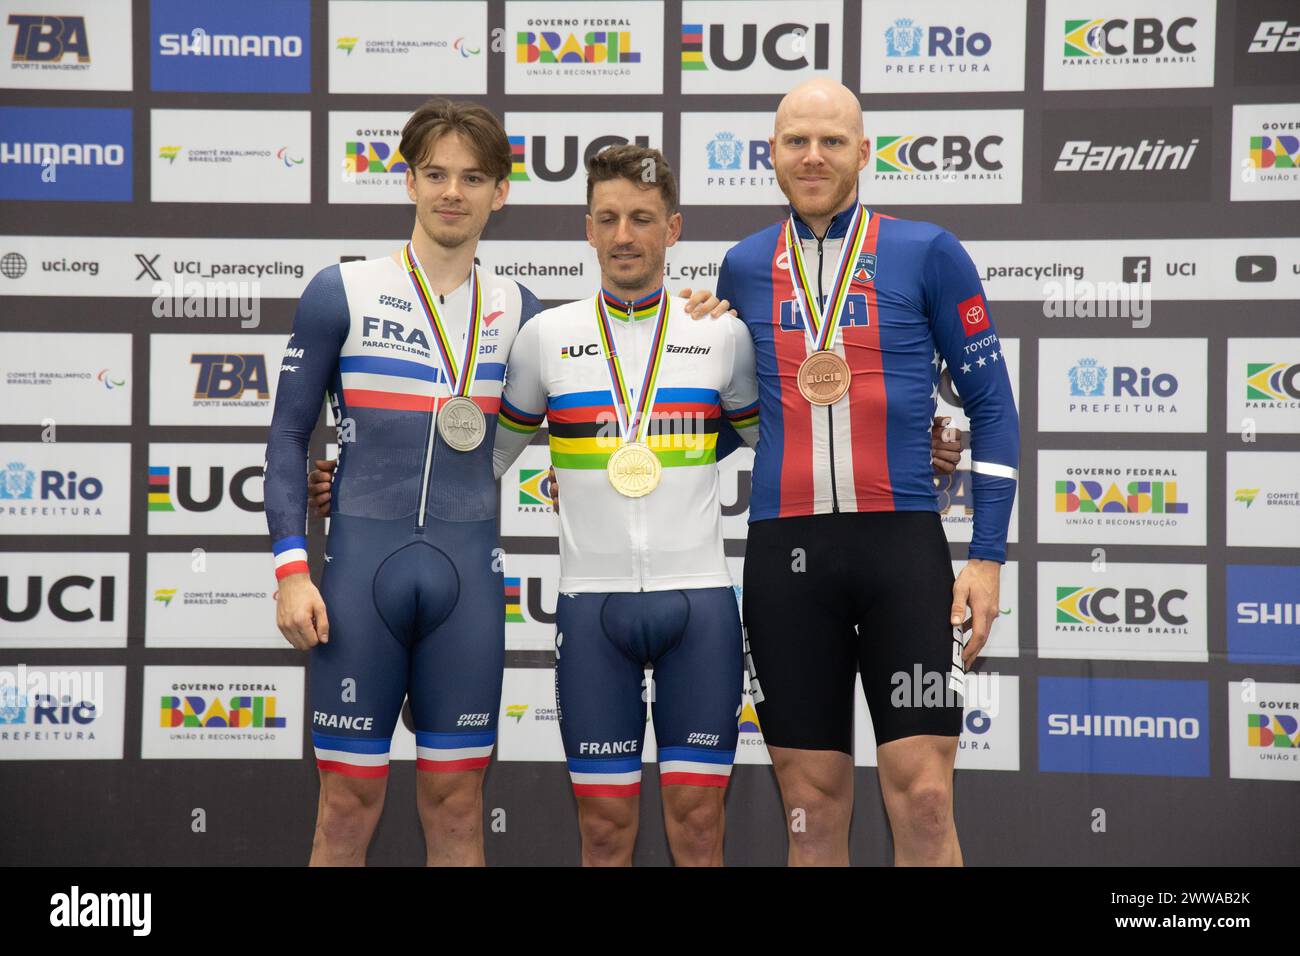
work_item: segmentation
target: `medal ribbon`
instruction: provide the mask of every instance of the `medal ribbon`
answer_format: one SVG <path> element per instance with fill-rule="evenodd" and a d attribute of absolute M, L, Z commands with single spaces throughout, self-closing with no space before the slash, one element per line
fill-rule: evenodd
<path fill-rule="evenodd" d="M 403 251 L 403 262 L 428 322 L 447 383 L 454 396 L 468 396 L 477 366 L 478 345 L 482 321 L 482 293 L 475 266 L 471 269 L 469 296 L 470 308 L 465 354 L 458 373 L 450 341 L 434 303 L 434 298 L 412 244 L 409 240 Z"/>
<path fill-rule="evenodd" d="M 786 224 L 785 235 L 788 254 L 788 268 L 798 304 L 804 315 L 806 333 L 815 351 L 831 350 L 844 308 L 852 278 L 852 269 L 866 241 L 868 218 L 860 202 L 854 210 L 843 241 L 836 267 L 826 314 L 822 316 L 820 299 L 811 291 L 815 283 L 810 282 L 792 212 Z"/>
<path fill-rule="evenodd" d="M 665 345 L 669 299 L 666 291 L 661 290 L 661 297 L 649 355 L 634 417 L 625 377 L 617 351 L 602 292 L 596 295 L 596 308 L 598 328 L 612 386 L 615 410 L 624 440 L 644 443 L 649 427 L 657 380 Z"/>

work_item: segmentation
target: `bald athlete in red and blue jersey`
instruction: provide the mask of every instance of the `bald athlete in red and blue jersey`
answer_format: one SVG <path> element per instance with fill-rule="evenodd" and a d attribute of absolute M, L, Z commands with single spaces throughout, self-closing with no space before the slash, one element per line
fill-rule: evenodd
<path fill-rule="evenodd" d="M 736 244 L 724 258 L 717 295 L 732 302 L 754 339 L 760 403 L 744 586 L 745 618 L 752 653 L 759 715 L 768 744 L 780 747 L 851 752 L 853 673 L 860 668 L 878 744 L 917 734 L 958 735 L 962 707 L 904 708 L 889 706 L 892 676 L 921 664 L 925 672 L 962 672 L 961 647 L 948 619 L 953 579 L 932 476 L 930 431 L 942 361 L 947 363 L 971 421 L 972 480 L 975 514 L 970 556 L 1003 563 L 1019 460 L 1018 423 L 1010 383 L 976 268 L 956 238 L 942 227 L 863 211 L 869 218 L 864 245 L 850 268 L 852 279 L 834 350 L 853 371 L 849 393 L 831 406 L 812 405 L 799 393 L 797 371 L 810 349 L 787 265 L 785 222 L 773 225 Z M 795 214 L 795 223 L 813 291 L 826 300 L 854 205 L 848 205 L 819 237 Z"/>

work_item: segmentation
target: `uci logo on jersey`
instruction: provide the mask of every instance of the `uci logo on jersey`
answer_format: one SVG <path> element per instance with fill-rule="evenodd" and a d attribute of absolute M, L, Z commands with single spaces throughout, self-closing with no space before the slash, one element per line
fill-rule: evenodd
<path fill-rule="evenodd" d="M 846 297 L 845 310 L 840 322 L 840 327 L 857 326 L 864 327 L 870 325 L 866 296 L 860 293 L 852 293 Z M 781 301 L 779 318 L 781 331 L 802 331 L 805 326 L 802 313 L 794 299 Z"/>
<path fill-rule="evenodd" d="M 581 344 L 561 347 L 560 356 L 562 359 L 567 358 L 598 355 L 600 351 L 598 343 L 590 343 L 588 344 Z"/>

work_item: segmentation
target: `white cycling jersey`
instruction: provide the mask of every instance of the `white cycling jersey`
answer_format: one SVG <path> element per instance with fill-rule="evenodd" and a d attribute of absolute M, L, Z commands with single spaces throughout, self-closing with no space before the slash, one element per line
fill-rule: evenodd
<path fill-rule="evenodd" d="M 643 498 L 627 498 L 612 487 L 605 470 L 610 455 L 621 443 L 608 362 L 601 345 L 595 296 L 541 312 L 522 326 L 510 353 L 494 451 L 496 473 L 503 473 L 546 418 L 551 455 L 562 494 L 560 517 L 561 592 L 624 592 L 729 586 L 731 582 L 724 558 L 716 453 L 724 417 L 750 445 L 757 441 L 757 389 L 752 341 L 743 323 L 730 315 L 720 321 L 692 320 L 681 301 L 671 297 L 647 443 L 662 465 L 660 484 Z M 615 343 L 635 406 L 653 342 L 660 299 L 663 289 L 630 304 L 603 292 Z"/>

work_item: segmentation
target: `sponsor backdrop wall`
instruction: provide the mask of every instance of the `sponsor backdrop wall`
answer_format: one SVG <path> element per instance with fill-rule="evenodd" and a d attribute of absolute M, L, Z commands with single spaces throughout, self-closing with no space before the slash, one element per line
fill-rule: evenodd
<path fill-rule="evenodd" d="M 805 76 L 831 75 L 859 91 L 872 153 L 860 190 L 872 208 L 951 227 L 979 265 L 1002 341 L 973 343 L 971 362 L 999 354 L 1011 369 L 1024 435 L 1019 497 L 994 634 L 969 694 L 956 783 L 956 815 L 969 863 L 1284 863 L 1300 851 L 1300 349 L 1300 12 L 1292 2 L 1194 0 L 694 2 L 374 2 L 286 0 L 3 0 L 0 4 L 0 310 L 0 759 L 13 760 L 0 795 L 4 863 L 287 863 L 306 859 L 315 805 L 303 661 L 275 632 L 272 568 L 261 504 L 262 449 L 295 300 L 315 272 L 337 261 L 387 254 L 411 229 L 397 139 L 405 116 L 430 93 L 476 97 L 503 115 L 515 155 L 509 206 L 492 218 L 480 261 L 553 303 L 593 293 L 599 274 L 582 236 L 585 155 L 625 139 L 661 147 L 680 173 L 686 230 L 668 261 L 668 286 L 711 286 L 728 244 L 782 216 L 767 140 L 779 95 Z M 577 862 L 576 816 L 560 748 L 551 681 L 557 554 L 541 437 L 501 483 L 508 649 L 499 746 L 486 783 L 488 861 L 498 864 Z M 785 854 L 779 798 L 753 708 L 747 701 L 729 803 L 728 862 L 779 863 Z M 370 859 L 384 864 L 423 861 L 413 801 L 413 736 L 398 728 L 390 800 Z M 854 861 L 890 860 L 869 716 L 859 702 Z M 741 451 L 722 464 L 728 553 L 739 583 L 752 457 Z M 972 516 L 966 465 L 936 485 L 956 567 L 964 561 Z M 639 862 L 667 862 L 654 771 L 647 772 Z M 966 425 L 949 376 L 939 406 Z M 323 528 L 313 523 L 311 561 L 319 573 Z M 333 437 L 322 419 L 312 449 L 323 455 Z"/>

